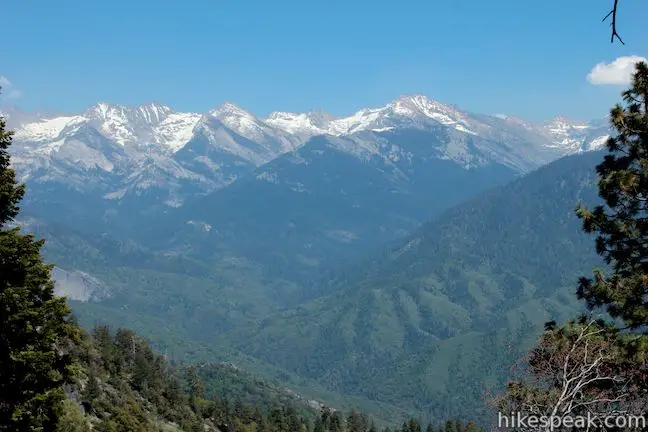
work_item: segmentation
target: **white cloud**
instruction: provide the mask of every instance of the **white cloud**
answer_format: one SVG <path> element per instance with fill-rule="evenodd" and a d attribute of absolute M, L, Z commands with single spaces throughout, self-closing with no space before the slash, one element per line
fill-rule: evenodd
<path fill-rule="evenodd" d="M 1 91 L 0 96 L 0 100 L 7 100 L 20 98 L 22 96 L 22 92 L 14 87 L 10 80 L 4 76 L 0 76 L 0 85 Z"/>
<path fill-rule="evenodd" d="M 603 62 L 596 64 L 589 74 L 587 75 L 587 79 L 591 84 L 598 85 L 626 85 L 630 83 L 632 73 L 634 72 L 635 64 L 640 61 L 648 62 L 646 58 L 634 55 L 632 56 L 622 56 L 607 64 Z"/>

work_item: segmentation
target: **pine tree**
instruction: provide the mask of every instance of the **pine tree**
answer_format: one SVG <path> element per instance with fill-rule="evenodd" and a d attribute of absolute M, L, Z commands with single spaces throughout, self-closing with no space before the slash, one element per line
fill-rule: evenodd
<path fill-rule="evenodd" d="M 337 411 L 333 413 L 331 417 L 329 430 L 332 432 L 343 432 L 346 430 L 345 425 L 345 421 L 344 417 L 342 413 L 338 411 Z"/>
<path fill-rule="evenodd" d="M 263 420 L 263 416 L 258 406 L 255 406 L 252 412 L 251 417 L 251 421 L 260 425 L 262 424 Z"/>
<path fill-rule="evenodd" d="M 461 421 L 462 420 L 456 419 L 455 422 L 455 429 L 457 432 L 461 432 L 464 430 L 463 425 Z"/>
<path fill-rule="evenodd" d="M 285 417 L 287 422 L 288 430 L 298 432 L 301 428 L 301 421 L 297 412 L 294 408 L 290 406 L 286 410 Z"/>
<path fill-rule="evenodd" d="M 232 415 L 240 419 L 244 422 L 248 421 L 247 420 L 246 415 L 246 408 L 243 402 L 240 398 L 236 398 L 234 402 L 233 407 Z M 189 379 L 190 387 L 192 382 L 199 382 L 195 371 L 195 367 L 189 367 L 189 376 L 188 381 Z M 192 393 L 190 389 L 190 398 Z"/>
<path fill-rule="evenodd" d="M 320 419 L 321 419 L 325 430 L 330 430 L 331 428 L 331 420 L 333 413 L 333 411 L 328 407 L 324 407 L 321 411 Z"/>
<path fill-rule="evenodd" d="M 637 329 L 648 325 L 648 64 L 641 62 L 636 64 L 631 86 L 623 95 L 625 106 L 617 105 L 611 111 L 611 123 L 617 134 L 608 139 L 606 146 L 609 153 L 597 167 L 599 178 L 599 194 L 606 204 L 595 207 L 592 212 L 579 205 L 577 213 L 582 220 L 584 232 L 597 233 L 596 250 L 612 268 L 612 274 L 607 278 L 597 271 L 594 278 L 582 278 L 577 292 L 578 297 L 585 300 L 589 308 L 605 307 L 612 317 L 622 319 L 629 328 Z"/>
<path fill-rule="evenodd" d="M 326 432 L 326 428 L 322 419 L 321 416 L 318 416 L 315 420 L 313 431 L 314 432 Z"/>
<path fill-rule="evenodd" d="M 445 423 L 445 432 L 461 432 L 457 430 L 456 430 L 454 421 L 448 420 Z"/>
<path fill-rule="evenodd" d="M 268 421 L 273 431 L 282 431 L 286 430 L 286 424 L 284 413 L 282 409 L 278 406 L 274 406 L 270 411 L 268 415 Z"/>
<path fill-rule="evenodd" d="M 19 214 L 19 203 L 24 194 L 24 185 L 17 185 L 15 173 L 10 167 L 10 158 L 8 149 L 12 142 L 12 134 L 6 130 L 6 121 L 0 117 L 0 430 L 53 430 L 59 406 L 64 398 L 62 385 L 70 380 L 72 359 L 64 348 L 72 339 L 76 339 L 77 327 L 70 321 L 70 311 L 64 299 L 55 296 L 51 273 L 52 266 L 44 264 L 41 256 L 42 240 L 35 240 L 32 235 L 22 234 L 19 229 L 6 227 Z"/>
<path fill-rule="evenodd" d="M 267 420 L 262 418 L 259 422 L 258 425 L 257 432 L 272 432 L 272 429 L 270 425 Z"/>
<path fill-rule="evenodd" d="M 417 421 L 413 419 L 410 419 L 408 423 L 409 431 L 412 432 L 422 432 L 422 428 L 420 423 Z"/>
<path fill-rule="evenodd" d="M 10 167 L 10 155 L 7 151 L 12 142 L 12 132 L 6 130 L 6 122 L 4 118 L 0 116 L 0 229 L 8 222 L 11 222 L 19 214 L 19 203 L 24 196 L 25 186 L 17 184 L 14 171 Z"/>
<path fill-rule="evenodd" d="M 83 395 L 84 399 L 89 402 L 93 402 L 100 396 L 101 392 L 100 387 L 98 383 L 98 378 L 95 366 L 90 365 L 88 369 L 88 376 L 87 383 L 84 389 Z"/>
<path fill-rule="evenodd" d="M 365 432 L 368 427 L 369 421 L 366 415 L 358 413 L 355 409 L 351 409 L 348 415 L 347 420 L 347 428 L 348 432 Z"/>
<path fill-rule="evenodd" d="M 93 340 L 98 349 L 105 368 L 109 374 L 114 375 L 122 368 L 123 359 L 118 358 L 118 351 L 115 345 L 115 342 L 108 326 L 95 326 L 93 330 Z"/>
<path fill-rule="evenodd" d="M 195 407 L 198 400 L 204 398 L 205 391 L 203 382 L 197 372 L 196 367 L 192 365 L 187 370 L 187 377 L 188 393 L 191 404 Z M 242 404 L 238 399 L 235 405 L 235 415 L 240 417 L 243 413 L 242 412 Z"/>
<path fill-rule="evenodd" d="M 164 394 L 167 399 L 172 405 L 179 404 L 183 402 L 183 398 L 182 389 L 179 380 L 174 376 L 169 376 L 166 380 Z"/>

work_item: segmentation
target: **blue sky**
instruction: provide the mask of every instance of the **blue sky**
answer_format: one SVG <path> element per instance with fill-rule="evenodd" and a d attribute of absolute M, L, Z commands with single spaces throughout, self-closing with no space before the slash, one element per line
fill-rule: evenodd
<path fill-rule="evenodd" d="M 27 110 L 46 108 L 64 111 L 79 111 L 99 101 L 131 105 L 156 101 L 184 111 L 206 111 L 229 99 L 260 116 L 275 110 L 302 111 L 317 107 L 338 115 L 347 115 L 362 107 L 383 105 L 399 95 L 417 93 L 476 112 L 513 114 L 541 121 L 559 114 L 580 119 L 602 117 L 619 98 L 623 85 L 593 85 L 585 77 L 598 62 L 610 62 L 621 56 L 648 56 L 647 2 L 643 0 L 620 0 L 619 31 L 627 45 L 609 43 L 609 27 L 601 21 L 613 0 L 455 0 L 437 1 L 337 0 L 265 1 L 185 0 L 181 2 L 142 0 L 81 1 L 7 0 L 0 5 L 2 51 L 0 55 L 0 73 L 5 89 L 4 99 Z"/>

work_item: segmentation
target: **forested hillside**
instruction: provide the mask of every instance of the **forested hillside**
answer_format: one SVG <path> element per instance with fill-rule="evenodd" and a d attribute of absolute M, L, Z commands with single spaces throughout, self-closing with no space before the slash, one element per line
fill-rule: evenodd
<path fill-rule="evenodd" d="M 409 237 L 370 257 L 321 276 L 320 281 L 292 287 L 293 292 L 308 300 L 292 311 L 277 315 L 282 302 L 273 292 L 273 284 L 282 284 L 283 297 L 288 286 L 279 279 L 263 279 L 261 270 L 243 260 L 213 267 L 206 262 L 184 256 L 159 253 L 132 242 L 81 235 L 63 227 L 33 221 L 29 229 L 53 239 L 45 248 L 52 256 L 63 256 L 60 266 L 76 268 L 80 261 L 105 283 L 108 296 L 99 302 L 73 303 L 83 324 L 87 327 L 98 321 L 127 326 L 149 337 L 169 355 L 203 361 L 231 361 L 325 401 L 349 406 L 355 401 L 364 409 L 402 418 L 410 411 L 435 420 L 483 410 L 482 398 L 485 391 L 499 383 L 512 359 L 532 343 L 545 320 L 566 317 L 578 306 L 572 296 L 576 279 L 587 269 L 601 264 L 591 249 L 592 240 L 580 232 L 573 210 L 577 201 L 595 202 L 595 165 L 602 154 L 590 153 L 564 158 L 510 184 L 485 193 L 436 217 Z"/>
<path fill-rule="evenodd" d="M 399 424 L 386 425 L 384 421 L 377 422 L 370 416 L 353 410 L 344 412 L 301 399 L 297 395 L 272 387 L 229 366 L 216 364 L 174 365 L 153 350 L 146 341 L 127 329 L 119 329 L 115 332 L 104 326 L 95 328 L 91 334 L 82 331 L 80 341 L 69 353 L 76 359 L 76 379 L 65 387 L 66 396 L 60 408 L 60 415 L 56 431 L 83 432 L 87 430 L 125 432 L 173 431 L 290 432 L 367 432 L 396 430 Z M 422 427 L 442 432 L 478 432 L 477 426 L 473 422 L 450 421 L 427 425 L 411 418 L 400 430 L 410 432 L 422 431 Z"/>
<path fill-rule="evenodd" d="M 509 184 L 491 191 L 452 209 L 432 220 L 407 238 L 373 258 L 339 273 L 334 282 L 322 286 L 318 297 L 290 311 L 266 318 L 231 339 L 231 344 L 246 353 L 310 378 L 344 394 L 365 395 L 379 401 L 414 410 L 432 418 L 484 412 L 484 393 L 502 384 L 508 366 L 533 343 L 546 321 L 564 319 L 580 308 L 573 295 L 579 276 L 602 263 L 593 250 L 593 240 L 580 231 L 574 210 L 577 202 L 597 203 L 594 166 L 602 157 L 600 152 L 566 157 Z"/>
<path fill-rule="evenodd" d="M 306 424 L 318 415 L 316 409 L 287 394 L 279 397 L 280 393 L 258 381 L 253 380 L 224 365 L 201 364 L 197 366 L 173 365 L 164 357 L 154 352 L 146 342 L 129 330 L 119 328 L 114 334 L 106 327 L 96 327 L 91 335 L 84 332 L 78 346 L 73 347 L 72 356 L 78 360 L 76 381 L 66 386 L 66 398 L 60 429 L 81 432 L 89 429 L 101 431 L 172 431 L 222 430 L 243 431 L 252 428 L 252 424 L 265 424 L 268 430 L 282 430 L 277 417 L 282 417 L 291 424 Z"/>
<path fill-rule="evenodd" d="M 108 295 L 99 302 L 72 303 L 86 328 L 98 322 L 127 326 L 148 337 L 169 355 L 200 361 L 230 361 L 324 401 L 387 414 L 383 416 L 403 418 L 414 412 L 426 418 L 439 419 L 483 411 L 482 394 L 500 382 L 511 361 L 532 343 L 545 320 L 566 317 L 578 306 L 572 296 L 578 275 L 601 262 L 591 250 L 592 240 L 580 232 L 573 210 L 577 201 L 596 202 L 594 167 L 601 153 L 586 153 L 559 160 L 512 183 L 487 192 L 436 217 L 412 235 L 365 259 L 325 274 L 307 284 L 291 284 L 280 278 L 268 278 L 255 263 L 243 258 L 213 262 L 155 250 L 108 236 L 90 236 L 36 219 L 27 220 L 29 229 L 52 240 L 44 248 L 49 257 L 65 257 L 59 263 L 63 269 L 83 266 L 102 281 Z M 300 307 L 278 315 L 287 293 L 292 292 Z"/>

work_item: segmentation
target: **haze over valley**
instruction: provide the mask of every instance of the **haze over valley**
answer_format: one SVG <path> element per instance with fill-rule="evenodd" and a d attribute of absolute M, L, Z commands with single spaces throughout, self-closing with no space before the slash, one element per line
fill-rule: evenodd
<path fill-rule="evenodd" d="M 595 429 L 621 431 L 646 430 L 648 406 L 648 110 L 647 5 L 619 0 L 592 1 L 385 3 L 188 2 L 181 4 L 114 1 L 105 4 L 73 0 L 33 5 L 10 1 L 1 5 L 0 118 L 0 431 L 88 432 L 386 432 L 587 431 L 581 420 L 616 421 Z"/>
<path fill-rule="evenodd" d="M 150 338 L 172 358 L 229 361 L 334 404 L 358 399 L 367 410 L 445 417 L 472 415 L 480 410 L 480 391 L 500 381 L 512 353 L 501 351 L 508 343 L 520 354 L 534 340 L 546 319 L 567 317 L 577 306 L 568 287 L 597 259 L 591 251 L 591 240 L 579 233 L 572 207 L 579 200 L 595 201 L 593 166 L 610 131 L 605 120 L 573 121 L 560 117 L 538 124 L 512 116 L 492 116 L 470 113 L 422 96 L 403 96 L 383 107 L 364 110 L 342 119 L 319 111 L 304 113 L 275 113 L 260 119 L 230 102 L 203 114 L 181 113 L 159 104 L 130 107 L 100 103 L 79 114 L 60 116 L 5 110 L 9 124 L 14 128 L 13 165 L 29 192 L 19 224 L 48 239 L 44 255 L 56 265 L 57 292 L 71 299 L 75 311 L 88 326 L 98 322 L 127 326 Z M 440 406 L 438 400 L 467 379 L 480 385 Z M 555 280 L 540 270 L 546 266 L 563 268 Z M 559 237 L 564 244 L 558 252 L 551 243 Z"/>

